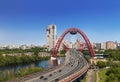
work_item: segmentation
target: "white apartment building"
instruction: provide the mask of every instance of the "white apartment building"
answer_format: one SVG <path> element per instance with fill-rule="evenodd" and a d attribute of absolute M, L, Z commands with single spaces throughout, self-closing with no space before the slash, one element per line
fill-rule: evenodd
<path fill-rule="evenodd" d="M 56 43 L 57 38 L 56 29 L 56 25 L 52 24 L 53 25 L 49 25 L 46 30 L 46 33 L 47 45 L 48 50 L 52 50 L 54 47 Z"/>
<path fill-rule="evenodd" d="M 106 42 L 102 42 L 101 45 L 101 49 L 106 50 Z"/>

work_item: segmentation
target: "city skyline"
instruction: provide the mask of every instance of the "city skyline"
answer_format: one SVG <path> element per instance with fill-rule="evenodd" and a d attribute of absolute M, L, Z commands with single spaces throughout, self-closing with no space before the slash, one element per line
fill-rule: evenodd
<path fill-rule="evenodd" d="M 119 0 L 113 1 L 112 0 L 106 1 L 103 0 L 99 1 L 93 0 L 91 1 L 87 0 L 83 1 L 75 0 L 63 0 L 59 1 L 53 0 L 42 0 L 38 1 L 38 0 L 33 1 L 29 0 L 23 0 L 17 1 L 13 0 L 9 1 L 10 0 L 6 0 L 4 1 L 0 1 L 0 44 L 8 45 L 11 44 L 21 45 L 24 44 L 30 44 L 41 45 L 46 44 L 46 30 L 47 26 L 51 24 L 55 24 L 57 28 L 57 37 L 58 37 L 68 28 L 72 27 L 76 27 L 80 29 L 87 35 L 91 42 L 99 42 L 112 41 L 116 41 L 120 42 L 120 32 L 119 34 L 120 26 L 120 2 Z"/>

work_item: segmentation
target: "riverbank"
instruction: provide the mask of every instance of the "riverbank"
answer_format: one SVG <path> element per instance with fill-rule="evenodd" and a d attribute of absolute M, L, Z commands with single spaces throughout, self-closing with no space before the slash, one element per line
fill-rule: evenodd
<path fill-rule="evenodd" d="M 28 68 L 22 68 L 20 69 L 15 73 L 8 71 L 4 72 L 0 71 L 1 75 L 0 78 L 0 82 L 8 81 L 9 80 L 14 80 L 12 79 L 23 77 L 37 72 L 41 72 L 45 70 L 44 69 L 39 67 L 32 67 Z"/>
<path fill-rule="evenodd" d="M 43 57 L 35 56 L 37 55 L 29 56 L 23 55 L 21 56 L 0 56 L 0 68 L 2 66 L 15 65 L 19 64 L 23 64 L 27 63 L 28 65 L 28 63 L 40 61 L 45 60 L 49 60 L 50 58 L 50 56 Z"/>

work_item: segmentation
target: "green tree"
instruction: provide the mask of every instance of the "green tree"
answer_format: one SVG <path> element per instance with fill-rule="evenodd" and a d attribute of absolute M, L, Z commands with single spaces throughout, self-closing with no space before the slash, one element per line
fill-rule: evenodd
<path fill-rule="evenodd" d="M 106 62 L 100 61 L 98 61 L 97 64 L 98 67 L 99 65 L 99 69 L 100 68 L 106 67 Z"/>

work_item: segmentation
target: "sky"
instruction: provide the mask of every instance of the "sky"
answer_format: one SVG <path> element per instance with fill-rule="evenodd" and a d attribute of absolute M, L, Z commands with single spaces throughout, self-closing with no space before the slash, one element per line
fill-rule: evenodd
<path fill-rule="evenodd" d="M 46 30 L 47 26 L 51 24 L 55 24 L 57 27 L 57 34 L 58 38 L 66 29 L 73 27 L 79 28 L 80 29 L 87 35 L 91 42 L 99 42 L 112 41 L 116 41 L 120 42 L 120 0 L 0 0 L 0 44 L 8 45 L 12 44 L 19 45 L 26 44 L 28 45 L 32 44 L 37 45 L 41 45 L 46 44 Z"/>

